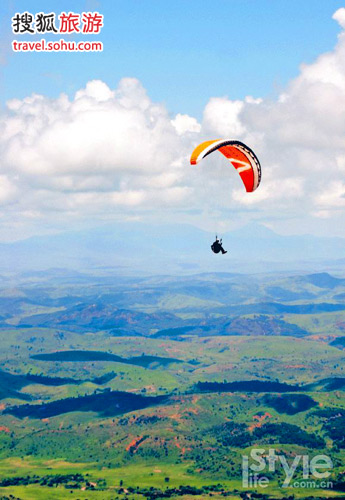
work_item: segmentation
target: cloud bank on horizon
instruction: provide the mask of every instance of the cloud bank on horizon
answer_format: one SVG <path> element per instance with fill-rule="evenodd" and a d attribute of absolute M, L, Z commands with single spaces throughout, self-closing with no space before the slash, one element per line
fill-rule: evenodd
<path fill-rule="evenodd" d="M 248 97 L 241 101 L 225 97 L 211 97 L 204 110 L 202 122 L 182 112 L 172 118 L 164 105 L 152 101 L 140 82 L 134 78 L 123 78 L 115 90 L 100 80 L 89 81 L 70 101 L 65 94 L 54 100 L 41 95 L 33 95 L 22 100 L 11 99 L 1 119 L 0 226 L 12 237 L 26 236 L 24 227 L 40 232 L 46 228 L 60 228 L 82 219 L 92 222 L 123 218 L 154 218 L 156 213 L 163 220 L 186 221 L 201 226 L 217 219 L 227 227 L 227 219 L 242 221 L 259 220 L 276 229 L 286 226 L 288 231 L 298 232 L 298 228 L 316 230 L 330 220 L 340 231 L 344 224 L 345 194 L 345 8 L 341 8 L 332 15 L 342 29 L 333 51 L 321 55 L 311 64 L 301 66 L 300 73 L 275 100 Z M 189 156 L 195 145 L 205 139 L 233 138 L 244 142 L 256 151 L 263 168 L 262 184 L 255 193 L 246 194 L 234 169 L 221 158 L 209 158 L 196 168 L 189 165 Z"/>

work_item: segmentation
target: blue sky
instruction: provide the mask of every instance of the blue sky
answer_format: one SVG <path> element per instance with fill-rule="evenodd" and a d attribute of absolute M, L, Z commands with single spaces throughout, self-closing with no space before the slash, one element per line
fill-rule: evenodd
<path fill-rule="evenodd" d="M 338 28 L 331 15 L 343 4 L 337 0 L 255 0 L 145 0 L 73 1 L 36 0 L 35 2 L 21 1 L 1 2 L 2 31 L 5 45 L 9 45 L 11 17 L 16 12 L 53 12 L 70 11 L 73 4 L 73 12 L 96 10 L 104 14 L 105 25 L 100 36 L 90 37 L 104 42 L 104 52 L 92 54 L 14 54 L 7 50 L 7 62 L 2 68 L 1 91 L 3 101 L 15 97 L 22 98 L 34 92 L 53 97 L 64 91 L 71 95 L 89 80 L 102 78 L 112 89 L 122 77 L 131 76 L 140 80 L 154 101 L 163 102 L 171 113 L 183 112 L 199 117 L 210 96 L 228 96 L 232 99 L 241 99 L 248 95 L 256 97 L 273 96 L 280 92 L 289 80 L 298 74 L 299 64 L 311 62 L 318 54 L 329 50 L 334 46 Z M 23 35 L 15 37 L 19 40 L 28 38 Z M 87 39 L 80 34 L 79 39 Z"/>
<path fill-rule="evenodd" d="M 202 229 L 228 231 L 249 223 L 260 223 L 282 234 L 311 234 L 345 237 L 345 157 L 344 134 L 345 112 L 345 1 L 335 0 L 88 0 L 72 2 L 63 0 L 15 0 L 0 3 L 1 52 L 0 175 L 0 241 L 24 238 L 31 235 L 72 229 L 119 220 L 190 223 Z M 103 53 L 14 53 L 11 48 L 11 18 L 17 12 L 69 12 L 97 11 L 104 15 L 104 27 L 99 35 L 71 35 L 71 39 L 103 41 Z M 190 153 L 199 142 L 220 137 L 241 140 L 256 152 L 262 164 L 262 183 L 255 193 L 246 194 L 236 173 L 216 155 L 205 159 L 199 167 L 192 169 L 189 163 Z M 14 35 L 17 40 L 58 39 L 68 35 Z"/>

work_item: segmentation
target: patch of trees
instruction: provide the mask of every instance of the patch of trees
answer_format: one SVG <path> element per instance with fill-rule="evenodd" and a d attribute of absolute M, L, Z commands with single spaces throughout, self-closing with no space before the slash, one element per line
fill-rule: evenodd
<path fill-rule="evenodd" d="M 217 496 L 227 497 L 232 496 L 236 493 L 238 493 L 237 490 L 231 491 L 226 490 L 221 484 L 216 485 L 212 485 L 197 487 L 187 485 L 174 488 L 168 488 L 164 490 L 152 487 L 148 488 L 130 487 L 126 488 L 127 492 L 143 496 L 149 500 L 154 500 L 162 498 L 172 498 L 172 497 L 188 495 L 193 496 L 205 495 L 212 496 L 212 494 Z M 270 496 L 264 493 L 251 492 L 249 493 L 243 492 L 239 494 L 241 498 L 245 499 L 249 498 L 254 499 L 269 500 Z M 125 493 L 125 489 L 121 487 L 118 491 L 119 495 Z"/>
<path fill-rule="evenodd" d="M 345 337 L 339 337 L 335 339 L 328 345 L 330 345 L 336 347 L 340 349 L 344 349 L 345 347 Z"/>
<path fill-rule="evenodd" d="M 63 485 L 65 488 L 72 489 L 80 489 L 81 487 L 85 487 L 85 489 L 95 489 L 94 483 L 90 483 L 81 473 L 77 473 L 75 474 L 63 474 L 42 476 L 42 477 L 35 475 L 29 476 L 19 476 L 1 479 L 0 484 L 1 487 L 18 486 L 26 486 L 32 484 L 37 484 L 46 487 L 54 487 Z M 104 479 L 97 480 L 97 485 L 102 489 L 106 487 L 106 483 Z"/>
<path fill-rule="evenodd" d="M 129 493 L 133 493 L 138 494 L 143 496 L 149 500 L 153 500 L 163 498 L 171 498 L 171 497 L 188 495 L 193 496 L 214 493 L 218 495 L 224 496 L 228 496 L 233 495 L 234 492 L 226 491 L 222 485 L 218 484 L 219 485 L 213 485 L 203 486 L 199 488 L 192 486 L 187 485 L 174 488 L 168 488 L 164 490 L 152 487 L 148 488 L 138 488 L 128 487 L 127 490 Z M 118 491 L 119 495 L 126 491 L 121 487 Z M 269 498 L 267 497 L 257 497 L 260 498 Z"/>
<path fill-rule="evenodd" d="M 264 404 L 266 404 L 270 406 L 280 413 L 284 413 L 289 415 L 293 415 L 301 412 L 309 410 L 311 408 L 316 406 L 317 404 L 310 396 L 303 394 L 286 394 L 278 396 L 270 395 L 266 395 L 263 399 Z"/>
<path fill-rule="evenodd" d="M 35 404 L 29 404 L 11 407 L 4 410 L 4 413 L 8 413 L 20 418 L 28 417 L 33 418 L 47 418 L 68 412 L 79 411 L 85 412 L 92 411 L 97 412 L 104 416 L 113 416 L 135 410 L 142 409 L 159 404 L 166 400 L 167 396 L 146 397 L 141 395 L 120 391 L 109 391 L 100 393 L 72 398 L 63 399 L 39 405 Z"/>
<path fill-rule="evenodd" d="M 308 433 L 302 429 L 295 425 L 284 423 L 277 424 L 273 423 L 267 423 L 259 427 L 254 428 L 252 432 L 249 432 L 245 424 L 232 422 L 227 422 L 221 425 L 213 427 L 209 432 L 215 437 L 218 442 L 224 446 L 244 448 L 255 443 L 280 444 L 296 444 L 300 446 L 304 446 L 310 448 L 323 448 L 326 442 L 320 437 L 312 433 Z"/>
<path fill-rule="evenodd" d="M 339 448 L 345 448 L 345 436 L 344 432 L 345 424 L 345 411 L 343 410 L 329 417 L 327 421 L 324 423 L 322 428 L 325 432 L 333 441 L 335 445 Z"/>
<path fill-rule="evenodd" d="M 344 479 L 340 476 L 334 481 L 332 481 L 332 488 L 337 491 L 340 491 L 345 492 L 345 483 Z"/>
<path fill-rule="evenodd" d="M 98 385 L 102 385 L 107 383 L 114 379 L 117 375 L 118 374 L 113 371 L 111 371 L 93 379 L 92 382 Z"/>
<path fill-rule="evenodd" d="M 24 374 L 13 374 L 0 370 L 0 385 L 1 389 L 4 393 L 3 397 L 18 397 L 21 399 L 31 399 L 28 395 L 17 393 L 16 390 L 19 390 L 28 385 L 34 383 L 50 386 L 58 386 L 71 384 L 75 384 L 79 385 L 86 382 L 92 382 L 98 385 L 102 385 L 108 382 L 118 375 L 112 371 L 93 379 L 81 380 L 69 377 L 53 377 L 42 374 L 34 374 L 30 373 Z"/>
<path fill-rule="evenodd" d="M 301 390 L 301 387 L 297 385 L 291 385 L 284 383 L 267 381 L 249 380 L 250 381 L 227 382 L 198 382 L 195 386 L 196 390 L 202 392 L 276 392 L 280 393 L 291 392 L 296 392 Z"/>
<path fill-rule="evenodd" d="M 277 442 L 281 444 L 295 444 L 309 448 L 323 448 L 326 444 L 323 438 L 316 435 L 316 434 L 307 432 L 295 425 L 284 423 L 277 424 L 273 423 L 268 423 L 254 429 L 253 434 L 254 442 L 258 439 L 261 440 L 265 439 L 272 443 Z"/>
<path fill-rule="evenodd" d="M 101 361 L 109 361 L 139 366 L 146 368 L 150 367 L 150 365 L 155 364 L 164 366 L 173 363 L 179 363 L 184 362 L 179 359 L 145 355 L 126 358 L 106 352 L 102 351 L 74 350 L 70 350 L 68 351 L 60 351 L 49 353 L 45 353 L 34 355 L 33 354 L 32 359 L 44 361 L 76 362 Z"/>
<path fill-rule="evenodd" d="M 327 407 L 329 408 L 318 409 L 311 414 L 319 417 L 327 421 L 329 420 L 333 420 L 340 417 L 345 417 L 345 410 L 337 408 Z"/>
<path fill-rule="evenodd" d="M 246 424 L 241 423 L 228 422 L 214 427 L 210 430 L 210 434 L 215 436 L 218 442 L 222 444 L 223 446 L 238 447 L 244 448 L 250 445 L 252 441 L 252 435 L 248 432 Z"/>
<path fill-rule="evenodd" d="M 44 385 L 49 386 L 57 386 L 71 384 L 78 384 L 78 385 L 84 382 L 83 380 L 79 380 L 67 377 L 51 377 L 40 374 L 34 374 L 28 373 L 25 377 L 27 381 L 27 385 L 29 383 L 35 383 Z"/>
<path fill-rule="evenodd" d="M 335 378 L 327 380 L 326 384 L 326 388 L 328 391 L 332 391 L 337 390 L 344 388 L 345 384 L 345 378 L 341 377 L 335 377 Z"/>

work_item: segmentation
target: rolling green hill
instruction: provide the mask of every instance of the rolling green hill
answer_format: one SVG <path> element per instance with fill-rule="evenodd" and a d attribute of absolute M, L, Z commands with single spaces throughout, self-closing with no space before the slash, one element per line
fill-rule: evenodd
<path fill-rule="evenodd" d="M 345 294 L 344 279 L 326 273 L 297 275 L 278 274 L 243 276 L 238 274 L 214 273 L 185 277 L 88 277 L 55 271 L 44 276 L 19 276 L 11 286 L 4 279 L 0 293 L 0 311 L 2 326 L 0 330 L 0 497 L 24 500 L 52 498 L 106 499 L 197 498 L 225 496 L 236 499 L 254 497 L 273 500 L 288 498 L 282 488 L 283 470 L 267 471 L 270 483 L 266 490 L 242 486 L 242 457 L 254 448 L 273 449 L 289 461 L 298 455 L 328 455 L 334 463 L 330 474 L 335 488 L 294 489 L 290 496 L 297 498 L 341 498 L 345 455 L 344 435 L 345 415 L 345 352 L 342 345 L 345 304 L 341 294 Z M 303 471 L 299 467 L 295 476 L 301 479 Z"/>

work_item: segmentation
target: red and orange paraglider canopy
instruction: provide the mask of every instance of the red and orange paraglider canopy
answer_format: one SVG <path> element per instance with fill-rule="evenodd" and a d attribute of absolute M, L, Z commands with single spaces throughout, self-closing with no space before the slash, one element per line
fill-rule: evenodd
<path fill-rule="evenodd" d="M 218 139 L 201 143 L 196 147 L 191 156 L 190 163 L 194 165 L 213 152 L 219 150 L 231 163 L 240 175 L 247 192 L 254 192 L 258 187 L 261 180 L 261 168 L 259 160 L 253 151 L 247 146 L 239 141 L 233 140 Z"/>

